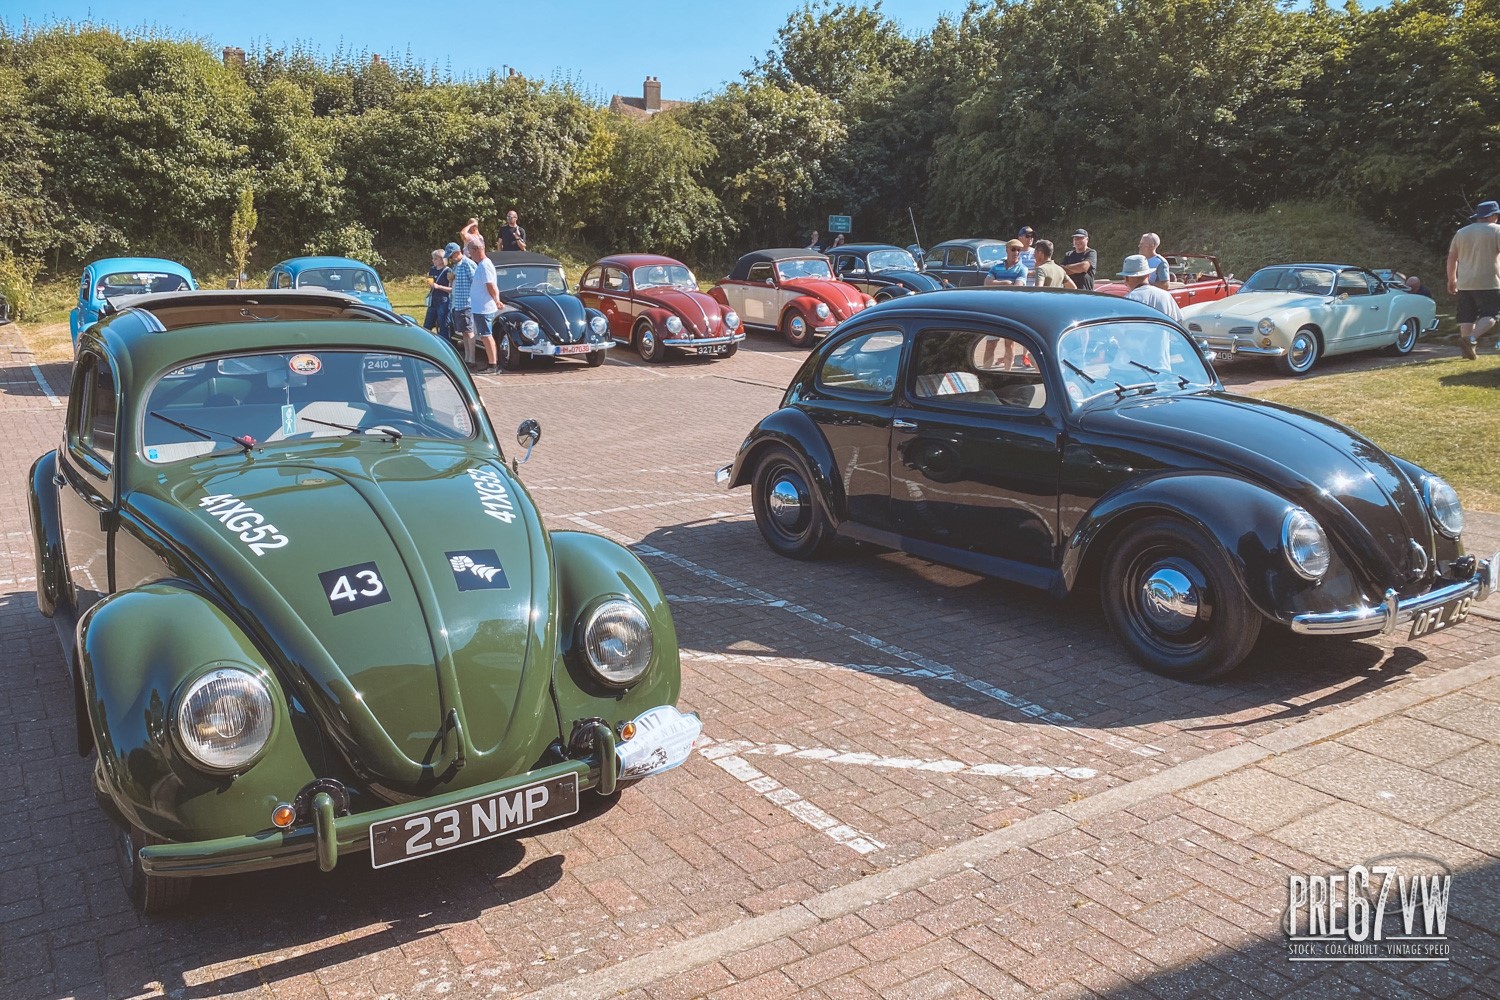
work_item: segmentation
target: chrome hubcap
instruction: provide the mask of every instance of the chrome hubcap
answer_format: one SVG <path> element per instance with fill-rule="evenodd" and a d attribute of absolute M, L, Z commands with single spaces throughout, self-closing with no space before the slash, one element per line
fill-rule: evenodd
<path fill-rule="evenodd" d="M 1291 361 L 1294 367 L 1301 368 L 1310 362 L 1313 348 L 1313 341 L 1308 335 L 1299 335 L 1293 340 L 1290 353 Z"/>
<path fill-rule="evenodd" d="M 654 350 L 654 336 L 650 330 L 643 330 L 640 340 L 642 348 L 645 353 L 652 353 Z"/>
<path fill-rule="evenodd" d="M 790 530 L 798 529 L 803 519 L 806 508 L 806 497 L 798 487 L 797 483 L 788 478 L 784 477 L 775 481 L 767 495 L 767 508 L 773 519 L 781 526 Z"/>
<path fill-rule="evenodd" d="M 1148 575 L 1141 586 L 1141 610 L 1148 622 L 1155 628 L 1167 634 L 1176 635 L 1184 633 L 1198 618 L 1202 599 L 1197 588 L 1189 578 L 1179 570 L 1168 566 L 1158 566 Z"/>
<path fill-rule="evenodd" d="M 790 328 L 794 336 L 799 338 L 805 333 L 806 327 L 805 321 L 800 317 L 793 317 L 790 322 Z"/>

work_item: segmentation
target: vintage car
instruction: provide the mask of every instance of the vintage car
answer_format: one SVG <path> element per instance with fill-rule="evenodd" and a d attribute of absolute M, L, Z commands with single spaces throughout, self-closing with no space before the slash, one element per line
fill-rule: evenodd
<path fill-rule="evenodd" d="M 1006 256 L 1005 241 L 992 239 L 956 239 L 942 243 L 923 253 L 922 260 L 923 271 L 935 277 L 946 287 L 979 287 L 984 285 L 989 269 L 996 264 L 1003 262 Z"/>
<path fill-rule="evenodd" d="M 727 275 L 709 292 L 723 307 L 737 311 L 748 330 L 780 331 L 789 343 L 800 348 L 810 346 L 817 335 L 825 334 L 846 319 L 874 303 L 874 298 L 832 276 L 828 258 L 810 249 L 763 249 L 742 256 Z"/>
<path fill-rule="evenodd" d="M 321 288 L 350 295 L 366 303 L 390 309 L 391 305 L 380 278 L 373 268 L 359 261 L 348 258 L 325 256 L 311 256 L 284 260 L 274 265 L 269 272 L 267 287 L 274 289 Z"/>
<path fill-rule="evenodd" d="M 701 356 L 728 357 L 734 355 L 745 336 L 738 314 L 699 290 L 697 279 L 686 265 L 669 257 L 645 254 L 622 254 L 598 259 L 581 277 L 577 293 L 584 305 L 605 315 L 613 341 L 631 346 L 648 362 L 662 362 L 670 350 Z"/>
<path fill-rule="evenodd" d="M 562 265 L 558 260 L 538 253 L 519 251 L 501 251 L 488 254 L 496 269 L 497 288 L 504 303 L 511 308 L 498 314 L 493 325 L 501 367 L 510 370 L 520 369 L 530 358 L 577 357 L 591 367 L 601 366 L 612 343 L 606 318 L 599 310 L 587 308 L 579 298 L 569 292 Z M 462 334 L 452 336 L 456 345 L 462 345 Z"/>
<path fill-rule="evenodd" d="M 108 303 L 115 299 L 134 295 L 196 289 L 197 283 L 189 270 L 177 262 L 160 258 L 138 257 L 98 259 L 85 267 L 80 278 L 77 301 L 69 316 L 70 332 L 75 352 L 80 334 L 89 326 L 98 321 Z"/>
<path fill-rule="evenodd" d="M 1369 636 L 1405 628 L 1411 640 L 1457 626 L 1500 583 L 1500 553 L 1481 561 L 1463 550 L 1464 514 L 1452 486 L 1329 419 L 1226 392 L 1188 335 L 1158 312 L 1127 299 L 1031 289 L 947 292 L 886 302 L 844 325 L 805 361 L 777 409 L 757 424 L 718 479 L 731 487 L 750 486 L 756 523 L 771 549 L 789 558 L 812 559 L 839 535 L 1063 595 L 1096 584 L 1108 621 L 1129 653 L 1150 670 L 1186 680 L 1208 680 L 1241 664 L 1266 624 L 1312 635 Z"/>
<path fill-rule="evenodd" d="M 29 495 L 39 610 L 54 620 L 74 696 L 79 753 L 95 752 L 95 798 L 118 826 L 122 874 L 137 906 L 153 913 L 183 900 L 191 878 L 315 861 L 326 871 L 354 851 L 377 868 L 423 858 L 574 814 L 587 790 L 610 797 L 621 785 L 680 763 L 700 729 L 696 717 L 676 711 L 681 676 L 673 623 L 660 587 L 638 558 L 615 542 L 575 531 L 548 532 L 503 452 L 471 381 L 452 349 L 405 319 L 339 294 L 319 290 L 186 292 L 129 300 L 81 337 L 61 443 L 32 466 Z M 517 436 L 528 455 L 541 429 L 528 419 Z"/>
<path fill-rule="evenodd" d="M 878 302 L 915 293 L 936 290 L 944 286 L 936 277 L 922 272 L 911 252 L 894 246 L 875 244 L 846 244 L 827 251 L 833 272 L 839 279 L 855 287 Z"/>
<path fill-rule="evenodd" d="M 1216 256 L 1205 254 L 1165 254 L 1171 273 L 1166 289 L 1179 307 L 1224 298 L 1237 292 L 1243 284 L 1231 275 L 1225 275 Z M 1120 281 L 1095 281 L 1093 291 L 1124 297 L 1130 288 Z"/>
<path fill-rule="evenodd" d="M 1187 307 L 1183 311 L 1188 330 L 1203 346 L 1223 354 L 1274 358 L 1282 374 L 1305 375 L 1321 357 L 1379 348 L 1398 356 L 1410 353 L 1421 335 L 1437 328 L 1436 306 L 1431 298 L 1388 286 L 1369 270 L 1345 264 L 1310 263 L 1275 265 L 1255 271 L 1236 294 L 1219 301 Z"/>

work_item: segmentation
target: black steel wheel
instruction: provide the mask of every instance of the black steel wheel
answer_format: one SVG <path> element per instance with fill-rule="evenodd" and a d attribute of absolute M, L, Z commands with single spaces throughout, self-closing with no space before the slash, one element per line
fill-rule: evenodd
<path fill-rule="evenodd" d="M 659 363 L 666 359 L 667 348 L 661 342 L 656 332 L 648 320 L 643 320 L 635 327 L 634 338 L 635 346 L 641 358 L 648 363 Z"/>
<path fill-rule="evenodd" d="M 1262 625 L 1262 617 L 1246 600 L 1235 572 L 1216 545 L 1197 528 L 1173 517 L 1152 517 L 1127 528 L 1109 550 L 1100 584 L 1105 615 L 1113 630 L 1132 656 L 1149 670 L 1176 679 L 1197 682 L 1209 681 L 1236 668 L 1252 650 Z"/>
<path fill-rule="evenodd" d="M 507 331 L 499 333 L 498 349 L 497 353 L 501 369 L 512 371 L 519 370 L 525 363 L 528 357 L 526 353 L 521 351 L 513 335 Z"/>
<path fill-rule="evenodd" d="M 1418 320 L 1414 318 L 1410 318 L 1402 324 L 1394 343 L 1387 348 L 1387 353 L 1393 356 L 1404 356 L 1410 354 L 1417 342 L 1420 334 L 1420 326 Z"/>
<path fill-rule="evenodd" d="M 148 834 L 131 824 L 116 830 L 116 852 L 122 880 L 133 905 L 141 914 L 150 916 L 168 912 L 181 906 L 190 895 L 193 879 L 150 875 L 141 866 L 139 851 L 141 847 L 163 843 L 161 839 Z"/>
<path fill-rule="evenodd" d="M 1300 376 L 1311 370 L 1321 355 L 1322 345 L 1316 331 L 1310 327 L 1302 327 L 1293 336 L 1286 353 L 1276 359 L 1279 370 L 1286 375 Z"/>
<path fill-rule="evenodd" d="M 814 340 L 813 329 L 799 309 L 794 307 L 786 310 L 782 318 L 782 333 L 789 344 L 799 348 L 811 346 Z"/>
<path fill-rule="evenodd" d="M 804 461 L 787 447 L 773 446 L 760 457 L 752 482 L 752 503 L 757 524 L 768 545 L 779 554 L 794 559 L 807 560 L 816 558 L 832 540 L 832 528 L 813 491 L 812 478 Z"/>

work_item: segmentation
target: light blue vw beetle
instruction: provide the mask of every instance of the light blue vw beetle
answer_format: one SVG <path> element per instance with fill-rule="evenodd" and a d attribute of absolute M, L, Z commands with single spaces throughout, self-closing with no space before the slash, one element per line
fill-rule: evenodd
<path fill-rule="evenodd" d="M 99 320 L 107 302 L 126 296 L 185 290 L 197 290 L 199 286 L 190 271 L 181 264 L 167 259 L 144 257 L 118 257 L 97 260 L 86 266 L 80 278 L 77 304 L 70 313 L 70 331 L 75 353 L 80 333 Z"/>
<path fill-rule="evenodd" d="M 369 266 L 359 261 L 348 258 L 325 256 L 312 256 L 289 259 L 275 264 L 269 274 L 267 287 L 280 289 L 316 287 L 348 294 L 368 304 L 388 309 L 392 307 L 378 274 Z"/>

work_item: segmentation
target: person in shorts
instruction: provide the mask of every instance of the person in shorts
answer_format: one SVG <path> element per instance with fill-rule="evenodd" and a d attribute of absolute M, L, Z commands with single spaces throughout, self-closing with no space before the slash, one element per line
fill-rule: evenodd
<path fill-rule="evenodd" d="M 446 248 L 453 268 L 452 301 L 452 329 L 454 334 L 462 337 L 466 362 L 471 366 L 475 363 L 475 347 L 470 298 L 472 283 L 476 267 L 473 261 L 463 255 L 456 243 L 449 243 Z"/>
<path fill-rule="evenodd" d="M 1487 199 L 1479 204 L 1469 224 L 1458 230 L 1451 243 L 1447 261 L 1447 283 L 1449 292 L 1454 295 L 1461 339 L 1460 344 L 1463 358 L 1477 360 L 1478 340 L 1495 328 L 1500 311 L 1500 203 Z"/>

